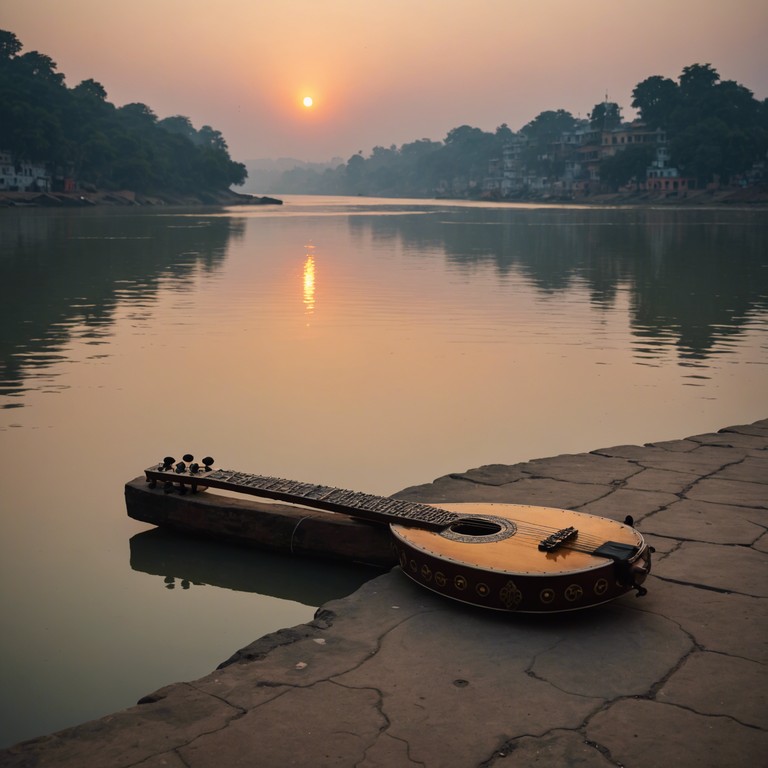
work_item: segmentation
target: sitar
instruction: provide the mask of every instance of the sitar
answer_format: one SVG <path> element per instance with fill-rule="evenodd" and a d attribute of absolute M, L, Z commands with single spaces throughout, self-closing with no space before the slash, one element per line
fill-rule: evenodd
<path fill-rule="evenodd" d="M 651 570 L 651 548 L 634 526 L 630 516 L 622 523 L 611 519 L 564 509 L 508 503 L 440 503 L 414 502 L 280 478 L 214 468 L 211 456 L 196 462 L 191 454 L 185 454 L 180 462 L 169 456 L 144 471 L 150 485 L 164 484 L 166 491 L 195 492 L 208 488 L 226 490 L 340 514 L 389 527 L 401 570 L 421 586 L 456 601 L 499 611 L 545 613 L 578 610 L 605 603 L 634 590 L 639 597 L 647 593 L 642 584 Z"/>

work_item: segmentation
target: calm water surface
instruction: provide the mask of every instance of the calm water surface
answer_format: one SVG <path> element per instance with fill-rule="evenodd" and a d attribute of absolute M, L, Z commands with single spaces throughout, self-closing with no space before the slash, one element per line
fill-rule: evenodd
<path fill-rule="evenodd" d="M 768 416 L 768 215 L 762 210 L 582 209 L 359 199 L 295 197 L 279 208 L 207 210 L 0 210 L 0 417 L 2 548 L 2 745 L 121 709 L 166 683 L 199 677 L 259 635 L 310 619 L 317 604 L 353 591 L 370 573 L 359 568 L 299 562 L 154 533 L 125 515 L 123 484 L 167 453 L 209 453 L 228 467 L 383 494 L 488 463 L 507 463 L 612 445 L 678 438 Z"/>

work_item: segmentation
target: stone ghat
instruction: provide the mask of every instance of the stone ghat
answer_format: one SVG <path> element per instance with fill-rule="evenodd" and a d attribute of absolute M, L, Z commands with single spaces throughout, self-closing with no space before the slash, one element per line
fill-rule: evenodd
<path fill-rule="evenodd" d="M 398 498 L 435 501 L 498 501 L 570 508 L 618 519 L 630 513 L 657 553 L 645 598 L 628 596 L 589 611 L 543 616 L 499 614 L 461 606 L 418 587 L 396 568 L 369 582 L 351 596 L 324 604 L 312 622 L 263 637 L 238 651 L 217 670 L 198 680 L 174 684 L 144 697 L 135 707 L 0 751 L 0 766 L 203 768 L 218 766 L 374 766 L 524 767 L 578 765 L 587 768 L 658 766 L 753 768 L 763 764 L 768 750 L 768 578 L 768 420 L 683 439 L 640 446 L 626 445 L 507 466 L 495 465 L 453 474 L 397 494 Z"/>

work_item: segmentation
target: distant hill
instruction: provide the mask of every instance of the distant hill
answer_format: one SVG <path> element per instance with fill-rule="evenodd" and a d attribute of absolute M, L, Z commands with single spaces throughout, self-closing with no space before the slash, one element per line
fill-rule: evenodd
<path fill-rule="evenodd" d="M 282 186 L 282 178 L 284 173 L 298 168 L 322 174 L 326 170 L 333 170 L 346 162 L 341 158 L 335 158 L 326 162 L 309 162 L 293 158 L 258 158 L 244 161 L 248 176 L 242 189 L 243 192 L 254 194 L 269 194 L 283 191 Z"/>

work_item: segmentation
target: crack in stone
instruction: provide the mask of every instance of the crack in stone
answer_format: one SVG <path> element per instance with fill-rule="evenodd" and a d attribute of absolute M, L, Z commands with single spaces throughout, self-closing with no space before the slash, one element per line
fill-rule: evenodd
<path fill-rule="evenodd" d="M 732 594 L 750 597 L 756 599 L 765 599 L 763 596 L 731 589 L 722 588 L 678 579 L 662 576 L 658 574 L 654 574 L 655 578 L 666 582 L 700 589 L 726 595 Z"/>
<path fill-rule="evenodd" d="M 719 714 L 708 713 L 697 710 L 690 706 L 672 702 L 660 702 L 654 699 L 653 702 L 663 706 L 673 707 L 682 711 L 688 712 L 699 717 L 704 717 L 713 720 L 721 719 L 722 720 L 728 720 L 746 728 L 763 733 L 766 731 L 759 726 L 743 722 L 732 715 L 723 713 Z M 628 699 L 633 697 L 624 697 Z"/>
<path fill-rule="evenodd" d="M 384 725 L 380 728 L 378 733 L 371 743 L 365 748 L 361 762 L 364 762 L 367 758 L 369 751 L 373 748 L 380 738 L 385 737 L 389 738 L 404 745 L 409 762 L 416 766 L 425 766 L 426 764 L 413 758 L 410 752 L 410 743 L 406 740 L 390 733 L 389 730 L 392 725 L 392 721 L 386 713 L 384 707 L 384 693 L 381 689 L 371 686 L 354 686 L 348 685 L 337 680 L 329 679 L 328 682 L 341 688 L 352 691 L 372 691 L 376 696 L 376 701 L 375 708 L 384 721 Z"/>
<path fill-rule="evenodd" d="M 688 632 L 681 626 L 675 622 L 682 633 L 686 635 L 691 643 L 691 647 L 688 652 L 684 654 L 679 658 L 677 663 L 670 668 L 665 675 L 664 675 L 649 687 L 647 694 L 641 697 L 653 701 L 657 701 L 657 694 L 676 672 L 678 672 L 690 657 L 695 653 L 702 652 L 702 648 Z"/>
<path fill-rule="evenodd" d="M 672 537 L 660 536 L 657 534 L 652 534 L 666 540 L 675 542 L 674 546 L 667 553 L 659 552 L 654 555 L 654 560 L 660 563 L 673 554 L 681 549 L 684 543 L 682 540 Z M 659 578 L 658 574 L 654 569 L 653 573 L 654 577 Z"/>
<path fill-rule="evenodd" d="M 509 756 L 517 747 L 516 741 L 520 738 L 526 738 L 527 733 L 504 742 L 493 752 L 491 756 L 478 765 L 478 768 L 492 768 L 499 758 L 503 759 Z"/>
<path fill-rule="evenodd" d="M 151 754 L 134 763 L 126 764 L 125 768 L 132 768 L 135 766 L 139 766 L 148 761 L 153 760 L 164 754 L 175 754 L 184 765 L 188 766 L 189 764 L 182 756 L 179 751 L 193 744 L 198 740 L 205 737 L 225 730 L 234 722 L 242 718 L 249 711 L 236 706 L 216 695 L 206 691 L 202 691 L 189 683 L 179 684 L 190 688 L 212 698 L 216 699 L 233 709 L 239 710 L 236 714 L 226 720 L 224 724 L 218 727 L 196 733 L 193 737 L 186 742 L 179 744 L 172 748 L 157 752 Z M 161 701 L 165 696 L 157 698 Z"/>
<path fill-rule="evenodd" d="M 692 654 L 704 650 L 691 634 L 679 622 L 669 619 L 688 639 L 690 646 L 688 650 L 680 656 L 674 664 L 670 666 L 664 674 L 649 686 L 645 694 L 636 694 L 622 695 L 603 700 L 603 703 L 585 718 L 578 731 L 584 738 L 584 743 L 596 749 L 616 766 L 624 766 L 621 762 L 614 759 L 607 747 L 586 738 L 586 733 L 590 723 L 599 713 L 606 712 L 616 703 L 627 700 L 647 700 L 659 703 L 656 698 L 657 693 L 676 672 L 682 667 Z M 642 606 L 637 609 L 643 611 Z"/>
<path fill-rule="evenodd" d="M 232 722 L 247 714 L 248 710 L 229 701 L 223 697 L 212 692 L 204 690 L 196 686 L 192 683 L 188 683 L 189 687 L 204 695 L 208 696 L 238 711 L 239 713 L 228 720 L 227 725 Z M 279 695 L 269 700 L 272 701 L 276 698 L 279 698 Z"/>
<path fill-rule="evenodd" d="M 765 730 L 758 726 L 744 722 L 732 715 L 707 713 L 698 710 L 693 707 L 673 702 L 660 702 L 657 697 L 659 692 L 675 673 L 679 671 L 692 656 L 697 653 L 708 653 L 731 659 L 739 659 L 751 662 L 755 660 L 746 657 L 709 649 L 697 642 L 683 627 L 678 624 L 680 630 L 690 638 L 693 646 L 662 679 L 653 684 L 647 696 L 643 697 L 660 704 L 670 705 L 695 714 L 708 717 L 725 717 L 745 727 L 760 731 Z"/>
<path fill-rule="evenodd" d="M 615 766 L 618 768 L 624 768 L 624 764 L 614 759 L 608 747 L 597 742 L 584 738 L 584 744 L 597 751 Z"/>
<path fill-rule="evenodd" d="M 506 740 L 485 760 L 478 764 L 477 768 L 493 768 L 499 760 L 509 757 L 519 746 L 519 742 L 524 739 L 533 739 L 540 740 L 552 735 L 573 733 L 579 736 L 583 744 L 597 751 L 615 766 L 623 768 L 623 764 L 613 759 L 608 748 L 596 742 L 587 739 L 583 732 L 584 726 L 572 729 L 558 727 L 552 728 L 541 733 L 524 733 Z"/>

